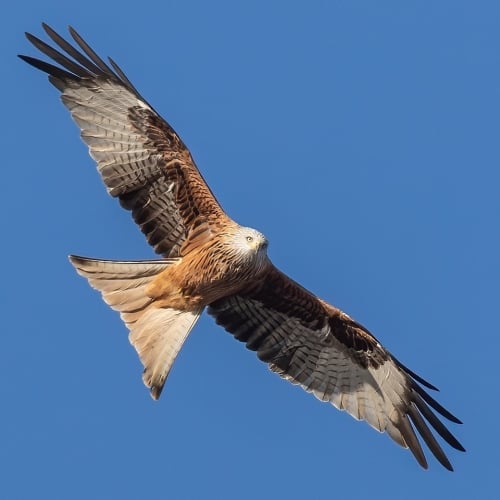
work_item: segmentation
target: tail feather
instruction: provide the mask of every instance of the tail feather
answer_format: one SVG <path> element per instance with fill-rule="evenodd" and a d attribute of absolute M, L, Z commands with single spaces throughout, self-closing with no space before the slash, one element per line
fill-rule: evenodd
<path fill-rule="evenodd" d="M 152 397 L 158 400 L 170 370 L 189 333 L 201 314 L 203 308 L 193 311 L 183 311 L 175 309 L 157 307 L 153 299 L 146 294 L 146 288 L 156 276 L 169 266 L 175 263 L 178 259 L 169 259 L 149 261 L 115 261 L 91 259 L 70 255 L 70 260 L 79 274 L 87 279 L 92 287 L 100 291 L 105 302 L 120 313 L 122 319 L 130 330 L 129 339 L 136 350 L 144 366 L 143 380 L 146 386 L 150 388 Z"/>
<path fill-rule="evenodd" d="M 131 342 L 137 351 L 145 368 L 143 375 L 143 382 L 151 391 L 151 395 L 155 400 L 159 398 L 171 367 L 192 328 L 201 314 L 201 310 L 197 311 L 179 311 L 174 309 L 154 308 L 149 310 L 136 321 L 129 337 Z"/>

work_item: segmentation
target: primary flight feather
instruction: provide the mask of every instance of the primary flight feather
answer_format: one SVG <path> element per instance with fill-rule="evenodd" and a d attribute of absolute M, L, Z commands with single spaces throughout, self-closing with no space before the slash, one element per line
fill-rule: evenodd
<path fill-rule="evenodd" d="M 69 43 L 44 23 L 43 27 L 58 49 L 27 33 L 29 41 L 58 65 L 27 56 L 19 57 L 48 74 L 50 82 L 61 92 L 61 98 L 79 127 L 109 194 L 118 199 L 125 209 L 129 210 L 150 244 L 163 259 L 147 261 L 109 261 L 70 256 L 72 264 L 120 315 L 130 331 L 129 337 L 144 366 L 143 379 L 154 399 L 158 399 L 177 354 L 204 309 L 222 326 L 253 351 L 279 375 L 358 419 L 365 420 L 378 431 L 385 432 L 400 445 L 411 450 L 421 467 L 428 466 L 417 433 L 442 465 L 452 471 L 450 463 L 428 424 L 453 448 L 463 451 L 463 447 L 439 419 L 435 412 L 455 423 L 461 422 L 433 399 L 422 387 L 435 388 L 403 365 L 365 328 L 339 309 L 318 298 L 278 270 L 267 257 L 267 240 L 258 230 L 241 226 L 227 216 L 200 174 L 189 151 L 170 125 L 148 104 L 114 61 L 104 62 L 73 29 L 69 29 L 76 46 Z"/>

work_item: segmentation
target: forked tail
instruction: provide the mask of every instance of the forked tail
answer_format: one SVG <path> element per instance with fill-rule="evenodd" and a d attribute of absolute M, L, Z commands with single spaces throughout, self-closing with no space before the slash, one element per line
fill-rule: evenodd
<path fill-rule="evenodd" d="M 129 339 L 137 351 L 144 366 L 143 380 L 146 386 L 150 388 L 151 396 L 155 399 L 159 398 L 167 377 L 176 357 L 192 328 L 200 316 L 202 309 L 195 311 L 185 311 L 169 308 L 160 308 L 155 305 L 155 301 L 146 294 L 146 288 L 155 277 L 169 266 L 175 263 L 176 259 L 144 261 L 116 261 L 92 259 L 76 256 L 69 256 L 70 260 L 80 275 L 88 279 L 90 286 L 100 291 L 105 302 L 120 313 L 122 319 L 130 330 Z"/>

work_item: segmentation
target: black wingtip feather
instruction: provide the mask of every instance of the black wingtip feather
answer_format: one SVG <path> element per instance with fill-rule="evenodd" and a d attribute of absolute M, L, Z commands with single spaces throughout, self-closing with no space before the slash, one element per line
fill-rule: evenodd
<path fill-rule="evenodd" d="M 420 395 L 413 393 L 413 403 L 418 410 L 423 416 L 431 425 L 442 438 L 451 446 L 457 450 L 465 452 L 465 448 L 461 444 L 431 410 L 420 396 Z"/>
<path fill-rule="evenodd" d="M 420 443 L 410 422 L 407 416 L 401 416 L 398 426 L 398 428 L 405 441 L 407 446 L 413 454 L 415 458 L 421 467 L 428 470 L 428 464 L 424 453 Z"/>
<path fill-rule="evenodd" d="M 439 389 L 435 386 L 411 370 L 397 359 L 393 355 L 392 358 L 398 367 L 401 369 L 415 380 L 427 388 L 435 391 L 439 392 Z"/>
<path fill-rule="evenodd" d="M 413 384 L 413 390 L 422 397 L 422 398 L 426 403 L 443 416 L 452 422 L 459 424 L 463 424 L 460 420 L 450 412 L 447 410 L 424 390 L 416 384 Z"/>
<path fill-rule="evenodd" d="M 69 55 L 76 61 L 93 75 L 97 75 L 101 73 L 100 68 L 82 54 L 76 49 L 66 40 L 56 32 L 49 26 L 44 23 L 42 23 L 43 28 L 49 37 L 64 51 Z"/>
<path fill-rule="evenodd" d="M 427 425 L 423 419 L 416 406 L 412 405 L 409 410 L 408 414 L 415 427 L 432 453 L 441 464 L 449 471 L 453 471 L 453 468 L 449 460 Z"/>
<path fill-rule="evenodd" d="M 67 79 L 69 78 L 74 79 L 75 77 L 70 73 L 56 66 L 41 60 L 28 56 L 22 55 L 18 55 L 18 57 L 27 63 L 40 70 L 61 80 Z"/>
<path fill-rule="evenodd" d="M 87 69 L 76 63 L 65 55 L 49 45 L 43 41 L 32 35 L 29 35 L 28 38 L 30 42 L 44 54 L 55 61 L 71 73 L 78 76 L 82 78 L 89 76 Z M 60 47 L 64 49 L 65 51 L 64 47 Z"/>
<path fill-rule="evenodd" d="M 72 37 L 78 45 L 85 53 L 96 66 L 105 74 L 115 76 L 112 70 L 97 54 L 78 33 L 75 29 L 70 26 L 69 25 L 68 29 Z"/>
<path fill-rule="evenodd" d="M 140 95 L 139 92 L 125 74 L 118 64 L 110 57 L 108 57 L 110 63 L 116 73 L 123 82 L 132 90 L 138 95 Z"/>
<path fill-rule="evenodd" d="M 61 67 L 27 56 L 18 56 L 26 62 L 40 70 L 53 76 L 56 80 L 50 80 L 59 90 L 64 91 L 64 82 L 68 80 L 89 79 L 103 77 L 114 81 L 122 85 L 132 92 L 140 99 L 146 102 L 118 65 L 109 57 L 111 67 L 105 63 L 78 33 L 73 27 L 69 26 L 69 31 L 78 48 L 74 46 L 60 35 L 47 24 L 43 22 L 42 26 L 45 32 L 62 52 L 44 42 L 35 36 L 27 32 L 25 34 L 28 40 L 41 52 L 57 63 Z"/>

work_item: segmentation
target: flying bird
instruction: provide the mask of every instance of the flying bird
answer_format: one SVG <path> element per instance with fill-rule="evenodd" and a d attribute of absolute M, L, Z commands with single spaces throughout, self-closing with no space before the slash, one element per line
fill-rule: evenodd
<path fill-rule="evenodd" d="M 260 231 L 237 224 L 225 213 L 201 175 L 189 151 L 173 129 L 140 94 L 117 64 L 110 58 L 108 63 L 99 57 L 74 29 L 69 28 L 73 45 L 46 25 L 42 25 L 54 47 L 26 32 L 27 39 L 57 65 L 24 55 L 18 57 L 49 75 L 49 80 L 61 93 L 62 101 L 81 130 L 81 137 L 87 145 L 109 194 L 118 199 L 122 207 L 130 212 L 151 246 L 162 259 L 141 261 L 113 261 L 70 256 L 71 263 L 120 315 L 130 332 L 129 337 L 144 367 L 143 380 L 155 400 L 159 398 L 169 372 L 189 333 L 205 309 L 219 324 L 250 349 L 275 372 L 285 379 L 388 435 L 402 447 L 409 448 L 421 466 L 427 469 L 427 462 L 417 432 L 439 462 L 449 470 L 453 468 L 428 424 L 453 448 L 464 452 L 463 447 L 437 416 L 435 412 L 455 423 L 462 423 L 423 389 L 437 389 L 402 364 L 364 327 L 338 308 L 324 301 L 295 282 L 274 266 L 267 254 L 268 241 Z"/>

